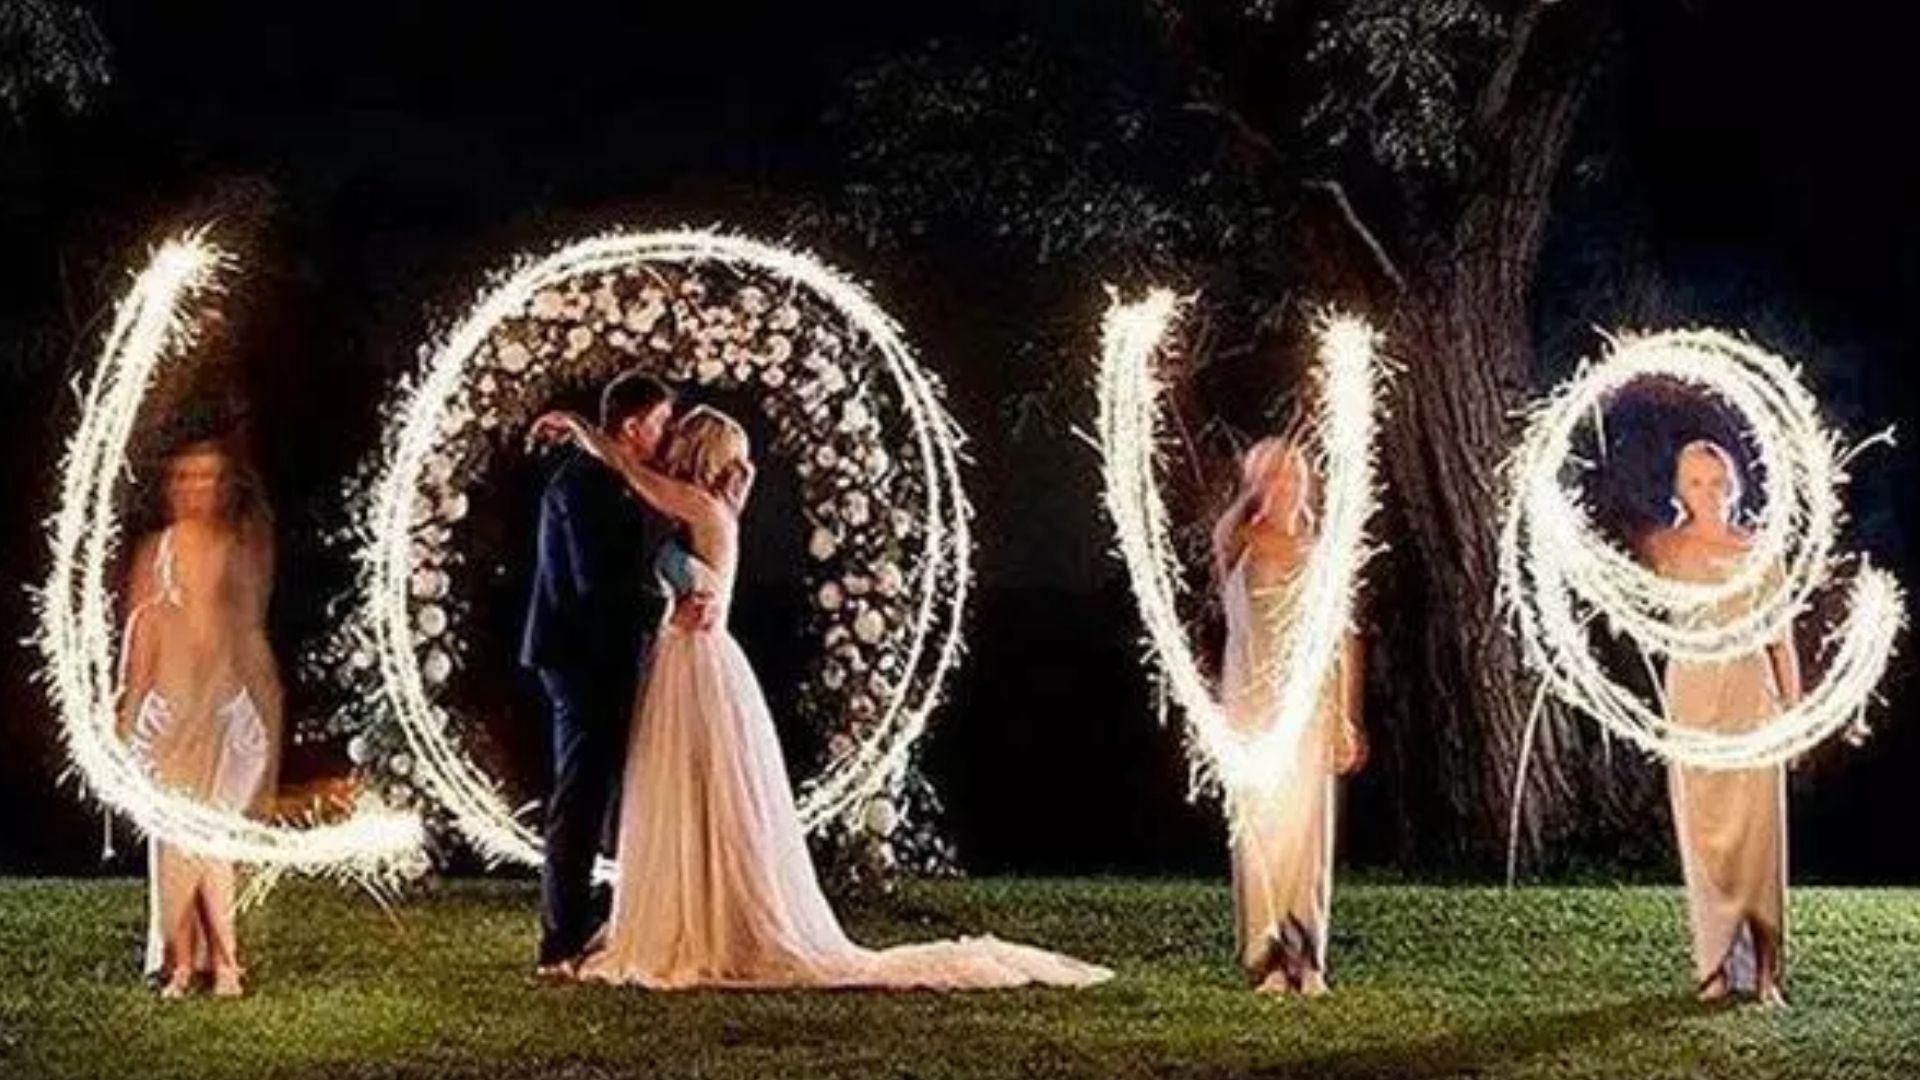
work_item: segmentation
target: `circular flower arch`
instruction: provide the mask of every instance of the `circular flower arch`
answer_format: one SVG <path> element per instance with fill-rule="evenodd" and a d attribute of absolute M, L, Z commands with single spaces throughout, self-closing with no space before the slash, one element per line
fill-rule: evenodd
<path fill-rule="evenodd" d="M 422 350 L 423 365 L 391 401 L 382 452 L 355 496 L 362 564 L 357 608 L 335 653 L 377 696 L 378 721 L 355 740 L 354 753 L 393 787 L 409 787 L 446 810 L 477 851 L 490 860 L 536 863 L 540 841 L 463 749 L 443 693 L 462 660 L 455 537 L 468 509 L 467 493 L 501 444 L 515 444 L 563 378 L 577 385 L 635 367 L 704 388 L 752 391 L 801 481 L 809 525 L 807 578 L 820 649 L 802 690 L 803 705 L 830 727 L 827 764 L 800 792 L 800 814 L 809 832 L 839 824 L 869 833 L 893 830 L 914 747 L 961 652 L 961 620 L 970 584 L 970 512 L 960 480 L 961 433 L 895 322 L 857 285 L 808 255 L 712 230 L 613 233 L 575 242 L 499 277 L 439 342 Z"/>
<path fill-rule="evenodd" d="M 1585 367 L 1535 410 L 1510 466 L 1511 490 L 1500 545 L 1501 592 L 1515 614 L 1523 655 L 1550 692 L 1648 753 L 1686 765 L 1714 769 L 1742 769 L 1783 762 L 1810 749 L 1861 715 L 1885 669 L 1906 614 L 1900 587 L 1892 576 L 1863 562 L 1850 587 L 1848 611 L 1824 677 L 1802 700 L 1749 731 L 1723 732 L 1676 726 L 1637 693 L 1613 678 L 1593 653 L 1588 624 L 1597 617 L 1651 655 L 1695 663 L 1723 661 L 1759 652 L 1788 634 L 1813 592 L 1831 580 L 1846 464 L 1837 437 L 1822 424 L 1817 403 L 1785 360 L 1742 340 L 1712 330 L 1672 331 L 1614 340 L 1602 361 Z M 1670 380 L 1712 396 L 1734 409 L 1747 425 L 1766 495 L 1746 558 L 1724 582 L 1709 584 L 1662 577 L 1594 530 L 1586 504 L 1561 479 L 1578 429 L 1626 385 L 1648 379 Z M 1729 614 L 1725 602 L 1747 598 Z"/>
<path fill-rule="evenodd" d="M 127 471 L 129 444 L 146 395 L 163 365 L 185 352 L 195 337 L 196 312 L 217 286 L 216 276 L 231 260 L 196 230 L 163 242 L 136 276 L 117 308 L 96 367 L 81 393 L 81 413 L 60 469 L 58 506 L 50 524 L 52 566 L 39 598 L 39 646 L 72 770 L 96 799 L 129 818 L 143 833 L 201 855 L 258 866 L 270 873 L 287 870 L 383 883 L 423 867 L 421 821 L 364 795 L 346 820 L 300 827 L 271 824 L 211 805 L 159 784 L 115 732 L 122 694 L 115 596 L 106 579 L 120 536 L 116 491 Z"/>
<path fill-rule="evenodd" d="M 1304 565 L 1300 617 L 1271 672 L 1275 703 L 1273 722 L 1251 735 L 1233 726 L 1201 671 L 1178 611 L 1177 558 L 1157 477 L 1163 386 L 1154 364 L 1178 318 L 1182 304 L 1171 292 L 1157 288 L 1134 303 L 1115 298 L 1104 319 L 1097 386 L 1099 447 L 1102 456 L 1104 497 L 1147 635 L 1147 647 L 1167 691 L 1186 717 L 1193 771 L 1201 787 L 1216 782 L 1237 790 L 1258 790 L 1286 782 L 1350 624 L 1362 571 L 1372 552 L 1365 530 L 1376 504 L 1375 438 L 1380 378 L 1375 332 L 1359 319 L 1330 315 L 1317 326 L 1319 374 L 1310 448 L 1322 477 L 1321 533 Z"/>

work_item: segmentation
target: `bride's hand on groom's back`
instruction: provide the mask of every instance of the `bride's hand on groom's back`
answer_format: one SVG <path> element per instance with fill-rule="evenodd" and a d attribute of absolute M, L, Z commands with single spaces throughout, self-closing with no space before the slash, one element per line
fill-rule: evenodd
<path fill-rule="evenodd" d="M 712 628 L 715 620 L 713 597 L 707 592 L 688 593 L 676 602 L 670 618 L 673 626 L 684 631 L 703 631 Z"/>
<path fill-rule="evenodd" d="M 555 410 L 541 414 L 529 425 L 526 441 L 528 450 L 532 451 L 564 443 L 577 437 L 584 422 L 577 414 L 563 410 Z"/>

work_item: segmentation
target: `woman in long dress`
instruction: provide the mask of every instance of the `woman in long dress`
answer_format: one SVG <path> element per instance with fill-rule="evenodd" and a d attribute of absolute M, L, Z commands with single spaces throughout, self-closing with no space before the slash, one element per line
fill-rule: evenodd
<path fill-rule="evenodd" d="M 1322 689 L 1316 720 L 1305 732 L 1290 774 L 1277 782 L 1230 783 L 1227 792 L 1238 957 L 1261 993 L 1316 996 L 1325 992 L 1334 850 L 1337 777 L 1358 771 L 1367 757 L 1361 710 L 1361 649 L 1357 636 L 1348 635 Z M 1279 664 L 1298 614 L 1302 568 L 1316 538 L 1312 469 L 1296 441 L 1283 437 L 1261 440 L 1245 454 L 1240 492 L 1214 529 L 1214 556 L 1228 630 L 1222 673 L 1223 703 L 1231 723 L 1244 734 L 1258 733 L 1273 723 Z"/>
<path fill-rule="evenodd" d="M 1786 936 L 1787 844 L 1785 768 L 1779 765 L 1739 770 L 1707 770 L 1674 764 L 1669 769 L 1670 798 L 1686 886 L 1697 988 L 1702 1001 L 1721 1001 L 1733 993 L 1752 994 L 1764 1003 L 1781 1004 Z M 1663 576 L 1700 583 L 1726 580 L 1750 550 L 1750 540 L 1732 521 L 1740 499 L 1740 477 L 1732 457 L 1719 445 L 1702 439 L 1682 447 L 1675 465 L 1674 496 L 1680 521 L 1649 536 L 1644 558 Z M 1796 651 L 1789 635 L 1754 654 L 1718 663 L 1670 662 L 1663 678 L 1665 705 L 1673 724 L 1728 734 L 1751 730 L 1799 698 L 1801 688 Z M 1753 600 L 1735 596 L 1713 617 L 1730 617 Z"/>
<path fill-rule="evenodd" d="M 127 591 L 130 607 L 124 642 L 120 734 L 159 784 L 232 811 L 264 813 L 275 789 L 280 747 L 282 690 L 264 627 L 274 559 L 271 518 L 256 486 L 243 478 L 232 454 L 216 440 L 190 444 L 169 457 L 166 478 L 167 525 L 136 545 Z M 230 863 L 191 853 L 154 837 L 149 842 L 149 926 L 145 970 L 159 979 L 164 998 L 184 997 L 197 976 L 210 976 L 215 995 L 236 996 L 242 992 L 234 919 L 234 868 Z"/>
<path fill-rule="evenodd" d="M 754 671 L 725 624 L 738 561 L 738 519 L 753 478 L 746 435 L 736 422 L 709 408 L 696 408 L 677 423 L 657 473 L 574 415 L 550 414 L 535 422 L 533 435 L 543 439 L 571 438 L 619 472 L 639 496 L 684 524 L 688 561 L 709 615 L 703 624 L 671 618 L 659 632 L 633 725 L 623 787 L 612 914 L 606 932 L 579 969 L 581 978 L 665 989 L 696 987 L 915 987 L 964 989 L 1043 984 L 1085 986 L 1110 978 L 1107 970 L 1041 950 L 982 937 L 870 951 L 847 938 L 819 886 L 802 831 L 772 719 Z"/>

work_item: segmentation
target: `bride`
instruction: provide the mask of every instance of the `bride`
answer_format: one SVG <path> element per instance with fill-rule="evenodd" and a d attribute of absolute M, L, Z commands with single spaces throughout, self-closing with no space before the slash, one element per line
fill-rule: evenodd
<path fill-rule="evenodd" d="M 530 432 L 534 442 L 573 441 L 620 474 L 639 497 L 679 522 L 696 594 L 706 594 L 706 620 L 673 619 L 662 627 L 638 696 L 623 784 L 612 914 L 606 930 L 579 968 L 584 979 L 668 989 L 695 987 L 852 987 L 972 989 L 1042 984 L 1086 987 L 1111 977 L 1106 969 L 1034 948 L 983 937 L 870 950 L 848 939 L 822 892 L 807 850 L 772 719 L 750 663 L 725 625 L 738 559 L 738 521 L 754 476 L 745 430 L 727 415 L 703 405 L 677 420 L 657 472 L 575 414 L 556 412 L 540 416 Z"/>

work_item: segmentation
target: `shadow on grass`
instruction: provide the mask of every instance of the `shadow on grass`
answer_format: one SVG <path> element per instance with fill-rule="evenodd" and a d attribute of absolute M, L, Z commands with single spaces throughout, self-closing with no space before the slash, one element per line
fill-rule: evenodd
<path fill-rule="evenodd" d="M 1524 1013 L 1501 1023 L 1487 1024 L 1431 1040 L 1388 1045 L 1294 1062 L 1270 1070 L 1258 1069 L 1237 1075 L 1273 1080 L 1310 1077 L 1326 1080 L 1374 1080 L 1391 1077 L 1412 1080 L 1481 1075 L 1505 1065 L 1606 1040 L 1625 1031 L 1659 1031 L 1682 1019 L 1702 1015 L 1707 1009 L 1689 996 L 1664 996 L 1563 1013 Z"/>

